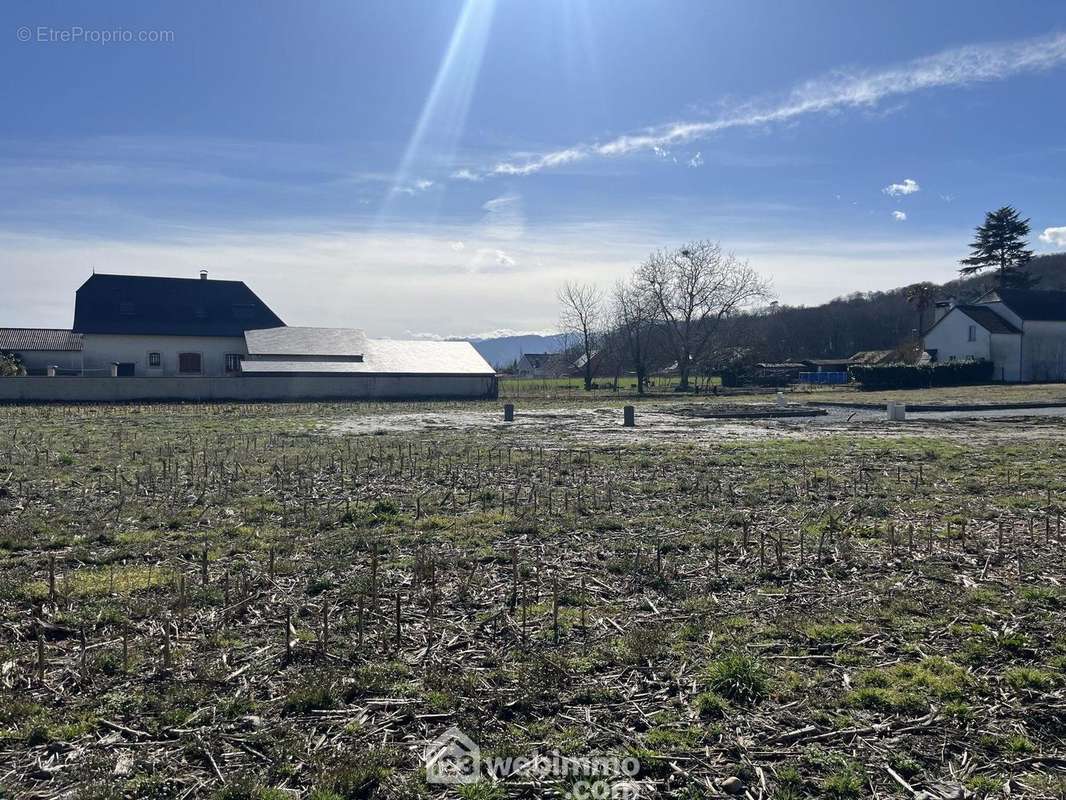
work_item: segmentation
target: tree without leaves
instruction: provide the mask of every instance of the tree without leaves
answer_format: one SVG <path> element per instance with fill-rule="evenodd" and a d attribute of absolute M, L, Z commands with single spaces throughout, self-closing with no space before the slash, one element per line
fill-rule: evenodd
<path fill-rule="evenodd" d="M 1027 248 L 1026 238 L 1030 233 L 1029 219 L 1022 220 L 1015 208 L 1005 206 L 995 211 L 986 213 L 985 223 L 976 228 L 976 238 L 971 244 L 971 255 L 961 260 L 960 274 L 970 276 L 990 268 L 997 269 L 997 288 L 1028 288 L 1036 282 L 1024 271 L 1034 253 Z"/>
<path fill-rule="evenodd" d="M 567 335 L 576 339 L 581 349 L 583 357 L 582 369 L 585 391 L 592 390 L 593 363 L 600 331 L 603 301 L 603 294 L 595 284 L 575 282 L 566 282 L 556 295 L 562 306 L 560 318 L 560 329 Z"/>
<path fill-rule="evenodd" d="M 679 389 L 687 390 L 690 384 L 689 377 L 694 365 L 705 363 L 712 351 L 722 321 L 749 306 L 768 300 L 771 294 L 767 282 L 745 262 L 740 261 L 732 254 L 723 254 L 718 243 L 697 240 L 677 250 L 662 250 L 652 254 L 637 270 L 637 281 L 652 298 L 666 332 L 679 372 Z"/>
<path fill-rule="evenodd" d="M 928 309 L 932 307 L 938 290 L 935 284 L 928 282 L 920 282 L 906 287 L 904 291 L 907 301 L 916 308 L 918 320 L 917 329 L 918 336 L 922 336 L 924 329 L 925 315 Z"/>
<path fill-rule="evenodd" d="M 644 393 L 656 316 L 655 300 L 637 280 L 619 280 L 614 289 L 613 304 L 613 315 L 615 328 L 620 332 L 626 350 L 637 377 L 637 387 L 639 395 Z"/>

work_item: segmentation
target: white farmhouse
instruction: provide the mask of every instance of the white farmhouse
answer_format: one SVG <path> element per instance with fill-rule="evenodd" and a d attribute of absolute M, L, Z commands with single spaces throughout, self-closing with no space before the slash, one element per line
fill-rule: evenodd
<path fill-rule="evenodd" d="M 202 271 L 199 279 L 94 274 L 77 290 L 72 330 L 0 328 L 0 353 L 16 354 L 28 374 L 0 379 L 0 402 L 82 402 L 206 400 L 273 401 L 438 398 L 494 399 L 498 392 L 496 372 L 469 343 L 370 339 L 359 329 L 288 327 L 244 282 L 212 280 Z"/>
<path fill-rule="evenodd" d="M 972 304 L 938 303 L 938 318 L 923 338 L 924 348 L 934 363 L 971 360 L 988 360 L 994 364 L 994 379 L 1006 382 L 1051 381 L 1066 380 L 1066 292 L 1011 289 L 1000 289 L 988 293 Z"/>

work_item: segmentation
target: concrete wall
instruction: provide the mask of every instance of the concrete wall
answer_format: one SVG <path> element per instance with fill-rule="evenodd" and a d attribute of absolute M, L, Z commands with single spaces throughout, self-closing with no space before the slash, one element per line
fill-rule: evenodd
<path fill-rule="evenodd" d="M 46 375 L 48 367 L 53 366 L 59 367 L 61 372 L 74 373 L 80 374 L 82 369 L 82 353 L 75 351 L 28 350 L 24 351 L 17 351 L 20 358 L 30 374 Z"/>
<path fill-rule="evenodd" d="M 952 360 L 983 359 L 991 359 L 991 337 L 989 333 L 961 311 L 953 309 L 924 337 L 925 350 L 936 349 L 937 362 L 946 363 Z M 970 326 L 976 326 L 976 341 L 970 342 L 968 336 Z"/>
<path fill-rule="evenodd" d="M 269 376 L 153 378 L 149 377 L 100 378 L 96 377 L 20 377 L 0 378 L 0 402 L 117 402 L 186 401 L 190 402 L 235 401 L 271 402 L 276 401 L 446 398 L 463 399 L 491 399 L 497 396 L 496 376 L 395 376 L 347 375 L 343 376 L 301 376 L 281 377 Z"/>
<path fill-rule="evenodd" d="M 1023 381 L 1042 381 L 1061 380 L 1066 378 L 1066 323 L 1060 322 L 1027 321 L 1024 326 L 1024 337 L 1022 359 L 1022 369 Z"/>
<path fill-rule="evenodd" d="M 244 337 L 194 337 L 85 334 L 83 347 L 84 365 L 87 375 L 108 376 L 112 362 L 134 363 L 136 376 L 179 376 L 178 353 L 194 352 L 202 355 L 203 377 L 225 376 L 225 355 L 229 353 L 245 355 L 247 352 Z M 162 367 L 158 369 L 150 368 L 148 356 L 153 351 L 162 355 Z"/>

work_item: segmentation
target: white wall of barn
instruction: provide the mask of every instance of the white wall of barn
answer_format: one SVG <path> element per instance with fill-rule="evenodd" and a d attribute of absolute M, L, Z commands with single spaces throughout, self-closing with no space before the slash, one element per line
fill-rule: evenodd
<path fill-rule="evenodd" d="M 1042 381 L 1061 380 L 1066 378 L 1066 322 L 1056 321 L 1026 321 L 1024 328 L 1024 335 L 1022 359 L 1022 379 L 1028 381 Z"/>
<path fill-rule="evenodd" d="M 939 323 L 926 334 L 924 341 L 926 350 L 936 350 L 936 359 L 938 363 L 946 363 L 952 360 L 991 359 L 991 334 L 959 309 L 951 309 Z M 969 337 L 971 326 L 976 328 L 974 341 L 970 341 Z"/>
<path fill-rule="evenodd" d="M 1022 337 L 1018 334 L 991 334 L 991 359 L 994 365 L 993 378 L 998 381 L 1011 382 L 1017 382 L 1021 380 L 1021 371 Z"/>
<path fill-rule="evenodd" d="M 112 363 L 133 363 L 135 376 L 162 377 L 172 377 L 184 375 L 179 370 L 179 354 L 184 353 L 200 353 L 203 377 L 223 377 L 227 375 L 225 368 L 225 358 L 227 354 L 247 355 L 244 337 L 213 337 L 85 334 L 83 347 L 84 367 L 87 375 L 109 375 Z M 149 366 L 149 353 L 159 353 L 161 357 L 161 366 L 157 368 Z"/>

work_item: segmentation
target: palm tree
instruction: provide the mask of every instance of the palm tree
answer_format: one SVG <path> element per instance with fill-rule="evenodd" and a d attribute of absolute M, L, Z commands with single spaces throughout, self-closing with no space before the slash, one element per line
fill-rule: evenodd
<path fill-rule="evenodd" d="M 908 302 L 915 306 L 918 317 L 917 329 L 919 338 L 923 332 L 926 311 L 933 305 L 937 291 L 936 285 L 929 282 L 921 282 L 908 286 L 905 290 L 905 297 Z"/>

